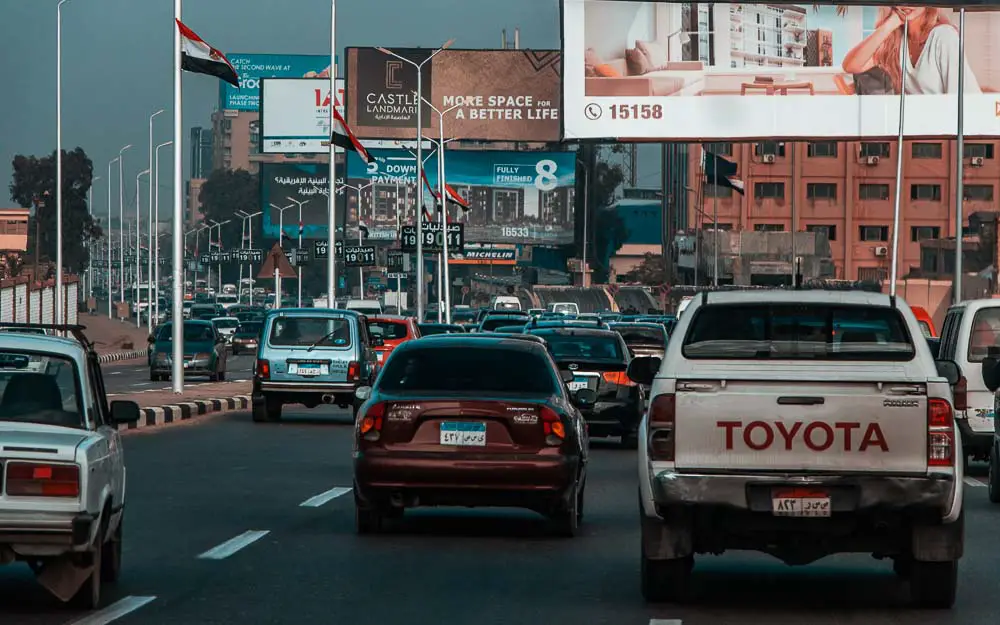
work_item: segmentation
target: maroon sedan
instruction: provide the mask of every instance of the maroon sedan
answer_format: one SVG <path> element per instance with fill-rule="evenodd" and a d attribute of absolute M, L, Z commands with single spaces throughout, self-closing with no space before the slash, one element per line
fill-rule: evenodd
<path fill-rule="evenodd" d="M 372 389 L 359 388 L 359 398 L 367 400 L 357 418 L 354 448 L 354 487 L 358 533 L 378 532 L 384 519 L 402 516 L 405 509 L 419 506 L 514 507 L 530 509 L 547 516 L 558 534 L 574 536 L 582 518 L 588 447 L 586 428 L 577 407 L 593 404 L 597 397 L 587 388 L 572 396 L 541 338 L 523 335 L 445 334 L 408 341 L 397 347 Z"/>

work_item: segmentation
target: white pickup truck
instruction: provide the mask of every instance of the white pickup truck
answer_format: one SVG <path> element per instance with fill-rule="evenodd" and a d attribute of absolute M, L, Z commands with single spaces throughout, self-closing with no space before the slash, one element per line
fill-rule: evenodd
<path fill-rule="evenodd" d="M 951 387 L 961 376 L 954 362 L 935 362 L 912 312 L 903 300 L 873 292 L 807 291 L 704 292 L 694 298 L 677 326 L 663 358 L 635 358 L 628 373 L 634 382 L 652 385 L 650 407 L 640 426 L 639 492 L 642 541 L 641 587 L 648 601 L 679 601 L 687 598 L 695 554 L 743 550 L 766 552 L 791 565 L 805 565 L 833 553 L 859 552 L 893 560 L 896 573 L 910 582 L 912 600 L 921 607 L 948 608 L 954 603 L 958 562 L 964 551 L 961 440 L 955 423 Z"/>

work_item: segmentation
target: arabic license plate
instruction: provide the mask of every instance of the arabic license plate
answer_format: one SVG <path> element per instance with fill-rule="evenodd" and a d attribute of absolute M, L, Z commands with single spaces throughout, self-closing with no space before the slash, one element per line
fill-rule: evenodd
<path fill-rule="evenodd" d="M 452 446 L 486 446 L 486 424 L 483 422 L 442 422 L 440 426 L 440 444 Z"/>
<path fill-rule="evenodd" d="M 312 364 L 289 364 L 289 373 L 307 377 L 326 375 L 328 372 L 328 368 L 326 365 Z"/>
<path fill-rule="evenodd" d="M 825 492 L 805 489 L 793 489 L 785 491 L 775 491 L 772 495 L 772 512 L 774 516 L 795 517 L 831 517 L 831 503 L 829 495 Z"/>
<path fill-rule="evenodd" d="M 983 432 L 987 431 L 991 432 L 994 430 L 993 417 L 993 411 L 989 410 L 979 409 L 974 412 L 971 409 L 968 413 L 968 422 L 971 429 L 977 432 Z"/>
<path fill-rule="evenodd" d="M 576 391 L 588 388 L 588 384 L 586 380 L 579 381 L 575 380 L 567 383 L 567 386 L 570 391 Z"/>

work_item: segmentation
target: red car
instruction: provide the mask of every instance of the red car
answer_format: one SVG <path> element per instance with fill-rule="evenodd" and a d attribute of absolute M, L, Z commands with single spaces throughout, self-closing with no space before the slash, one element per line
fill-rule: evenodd
<path fill-rule="evenodd" d="M 368 318 L 368 331 L 371 336 L 382 337 L 383 345 L 374 348 L 377 354 L 378 362 L 380 366 L 386 361 L 393 350 L 403 343 L 421 336 L 417 323 L 413 318 L 398 316 L 383 315 Z"/>
<path fill-rule="evenodd" d="M 443 334 L 405 343 L 397 348 L 373 388 L 359 388 L 357 398 L 366 400 L 357 418 L 354 447 L 354 486 L 357 533 L 378 532 L 384 519 L 401 517 L 406 509 L 419 506 L 514 507 L 530 509 L 547 516 L 558 534 L 573 536 L 582 520 L 589 438 L 578 406 L 592 406 L 598 396 L 588 388 L 571 395 L 542 338 L 524 335 L 476 334 Z"/>

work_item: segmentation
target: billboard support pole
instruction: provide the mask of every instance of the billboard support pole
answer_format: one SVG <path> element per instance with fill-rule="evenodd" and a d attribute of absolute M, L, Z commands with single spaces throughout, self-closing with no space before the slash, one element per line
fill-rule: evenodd
<path fill-rule="evenodd" d="M 890 296 L 896 296 L 896 278 L 898 263 L 898 252 L 901 202 L 903 167 L 904 117 L 905 110 L 906 64 L 908 52 L 908 21 L 904 21 L 903 35 L 900 56 L 900 62 L 901 76 L 899 106 L 899 126 L 897 142 L 897 160 L 895 194 L 892 235 L 892 244 L 890 269 L 891 273 L 890 280 Z"/>
<path fill-rule="evenodd" d="M 790 144 L 791 177 L 790 182 L 790 236 L 791 258 L 791 285 L 794 289 L 797 285 L 797 269 L 796 246 L 796 159 L 796 142 L 792 141 Z"/>
<path fill-rule="evenodd" d="M 956 305 L 962 301 L 963 254 L 964 200 L 964 101 L 965 91 L 964 87 L 965 61 L 965 8 L 960 8 L 959 13 L 959 56 L 960 62 L 958 72 L 958 100 L 956 150 L 956 208 L 955 219 L 956 245 L 955 268 L 952 287 L 953 293 L 953 301 Z"/>
<path fill-rule="evenodd" d="M 333 139 L 333 133 L 335 128 L 336 86 L 337 67 L 336 62 L 336 0 L 331 0 L 330 19 L 330 69 L 329 74 L 330 88 L 329 127 L 331 134 L 329 144 L 328 207 L 328 246 L 327 269 L 328 273 L 327 288 L 327 306 L 331 309 L 335 308 L 336 286 L 336 256 L 334 252 L 336 236 L 336 176 L 335 145 Z"/>

